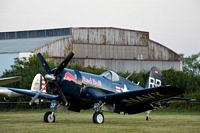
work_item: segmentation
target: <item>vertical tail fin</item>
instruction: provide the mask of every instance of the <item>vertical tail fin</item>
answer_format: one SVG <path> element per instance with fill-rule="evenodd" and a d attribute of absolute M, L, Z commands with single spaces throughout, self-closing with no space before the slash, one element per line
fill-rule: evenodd
<path fill-rule="evenodd" d="M 43 88 L 44 88 L 42 92 L 43 94 L 46 94 L 46 87 L 45 86 L 46 86 L 46 83 L 43 76 L 42 76 L 42 84 L 40 88 L 40 90 Z M 40 102 L 43 102 L 43 99 L 40 100 Z M 45 87 L 45 88 L 44 87 Z"/>
<path fill-rule="evenodd" d="M 148 78 L 146 82 L 145 88 L 150 88 L 157 87 L 162 85 L 162 74 L 160 70 L 161 69 L 156 68 L 158 67 L 153 66 L 150 71 L 149 74 Z"/>
<path fill-rule="evenodd" d="M 46 84 L 44 78 L 41 74 L 37 74 L 34 78 L 32 83 L 31 90 L 34 91 L 38 92 L 39 91 L 44 87 L 45 87 L 42 92 L 42 93 L 46 93 L 46 86 L 45 88 Z M 36 98 L 35 103 L 40 104 L 38 103 L 43 102 L 43 100 L 41 99 L 37 99 Z"/>

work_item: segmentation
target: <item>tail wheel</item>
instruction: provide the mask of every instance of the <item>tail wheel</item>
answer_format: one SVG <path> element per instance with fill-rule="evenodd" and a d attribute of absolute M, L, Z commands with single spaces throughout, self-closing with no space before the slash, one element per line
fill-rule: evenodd
<path fill-rule="evenodd" d="M 54 113 L 52 117 L 52 113 L 53 112 L 49 111 L 45 113 L 44 116 L 44 122 L 51 123 L 55 122 L 55 117 Z"/>
<path fill-rule="evenodd" d="M 146 116 L 146 121 L 148 121 L 152 119 L 148 116 Z"/>
<path fill-rule="evenodd" d="M 95 112 L 93 116 L 93 122 L 99 124 L 105 123 L 104 122 L 104 117 L 103 113 L 99 112 Z"/>

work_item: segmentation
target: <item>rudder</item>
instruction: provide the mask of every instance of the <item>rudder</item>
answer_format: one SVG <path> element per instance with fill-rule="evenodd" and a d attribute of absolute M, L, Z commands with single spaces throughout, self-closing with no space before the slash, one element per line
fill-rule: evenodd
<path fill-rule="evenodd" d="M 145 88 L 149 88 L 158 87 L 162 85 L 162 74 L 160 70 L 160 69 L 155 66 L 153 66 L 150 71 L 149 74 L 148 78 L 146 82 Z"/>

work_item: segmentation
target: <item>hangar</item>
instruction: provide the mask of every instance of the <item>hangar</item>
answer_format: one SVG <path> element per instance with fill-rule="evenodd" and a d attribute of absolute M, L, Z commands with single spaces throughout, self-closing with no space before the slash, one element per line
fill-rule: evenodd
<path fill-rule="evenodd" d="M 153 40 L 149 39 L 149 32 L 111 27 L 73 27 L 69 28 L 44 29 L 38 30 L 17 31 L 7 32 L 0 32 L 0 60 L 1 64 L 0 69 L 0 76 L 5 69 L 9 69 L 11 64 L 13 64 L 14 58 L 28 57 L 31 54 L 38 52 L 44 53 L 45 52 L 51 57 L 59 61 L 63 60 L 66 55 L 72 50 L 74 49 L 76 53 L 72 61 L 73 63 L 77 63 L 85 67 L 89 65 L 92 66 L 108 68 L 117 72 L 134 72 L 132 71 L 138 72 L 142 70 L 149 70 L 152 66 L 156 66 L 163 70 L 173 68 L 177 70 L 182 70 L 182 66 L 181 57 L 177 53 L 163 45 Z"/>

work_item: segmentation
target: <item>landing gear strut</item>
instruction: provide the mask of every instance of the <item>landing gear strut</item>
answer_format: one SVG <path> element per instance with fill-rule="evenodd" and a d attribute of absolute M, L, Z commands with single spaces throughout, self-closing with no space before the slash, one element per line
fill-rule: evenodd
<path fill-rule="evenodd" d="M 150 115 L 151 110 L 150 110 L 146 111 L 147 116 L 146 114 L 146 119 L 147 121 L 151 120 Z"/>
<path fill-rule="evenodd" d="M 100 109 L 105 103 L 99 102 L 100 103 L 95 103 L 94 106 L 94 111 L 95 111 L 93 115 L 93 122 L 97 124 L 101 124 L 104 123 L 104 117 L 103 113 L 99 111 Z"/>

